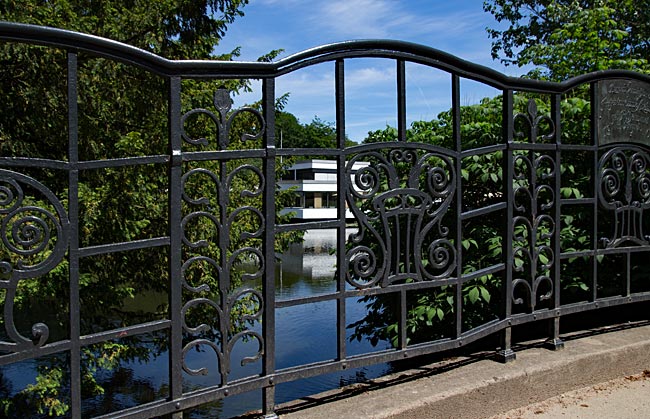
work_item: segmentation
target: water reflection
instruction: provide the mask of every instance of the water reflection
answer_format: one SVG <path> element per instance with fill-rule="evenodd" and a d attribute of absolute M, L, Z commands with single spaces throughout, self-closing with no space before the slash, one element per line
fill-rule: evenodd
<path fill-rule="evenodd" d="M 97 381 L 106 389 L 105 393 L 93 396 L 85 392 L 83 404 L 83 417 L 99 415 L 167 397 L 169 389 L 168 374 L 169 366 L 168 353 L 164 343 L 167 332 L 160 332 L 140 339 L 140 345 L 149 349 L 148 356 L 122 361 L 116 369 L 97 373 Z M 276 368 L 281 369 L 313 362 L 335 359 L 337 351 L 337 306 L 334 300 L 276 309 Z M 276 301 L 336 292 L 336 230 L 311 230 L 306 233 L 304 243 L 292 246 L 277 265 L 276 278 Z M 368 367 L 343 371 L 278 385 L 276 389 L 276 403 L 282 403 L 346 385 L 371 379 L 387 373 L 391 369 L 387 363 Z M 187 412 L 185 418 L 226 418 L 261 408 L 261 390 L 249 393 L 233 396 Z M 207 367 L 208 374 L 194 377 L 184 374 L 184 392 L 199 389 L 221 383 L 216 353 L 208 347 L 189 350 L 186 362 L 192 368 Z M 35 380 L 39 361 L 31 360 L 0 368 L 0 395 L 10 397 Z M 261 374 L 262 360 L 243 366 L 238 361 L 257 352 L 257 341 L 239 341 L 234 347 L 229 380 Z M 346 302 L 346 324 L 351 323 L 365 315 L 365 306 L 349 298 Z M 373 348 L 366 342 L 348 342 L 348 354 L 354 354 L 384 349 L 388 345 Z M 166 295 L 150 294 L 145 302 L 138 302 L 138 307 L 156 307 L 167 299 Z M 261 333 L 259 322 L 252 328 Z M 35 413 L 33 417 L 45 417 Z"/>
<path fill-rule="evenodd" d="M 290 247 L 289 251 L 282 255 L 276 269 L 276 299 L 281 300 L 335 292 L 336 288 L 335 276 L 336 272 L 336 230 L 330 229 L 322 230 L 309 230 L 305 232 L 303 243 L 294 244 Z"/>

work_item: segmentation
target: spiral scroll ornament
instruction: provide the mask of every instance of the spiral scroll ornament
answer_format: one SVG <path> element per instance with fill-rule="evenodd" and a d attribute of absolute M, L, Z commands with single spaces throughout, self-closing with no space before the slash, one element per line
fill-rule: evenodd
<path fill-rule="evenodd" d="M 380 151 L 361 152 L 349 160 L 346 166 L 346 178 L 351 180 L 346 189 L 346 198 L 350 209 L 358 223 L 359 230 L 350 236 L 346 256 L 348 267 L 346 277 L 348 283 L 359 289 L 375 286 L 384 287 L 406 281 L 421 281 L 441 279 L 449 276 L 456 265 L 455 246 L 448 240 L 449 228 L 443 225 L 443 219 L 453 198 L 456 186 L 454 176 L 455 172 L 453 159 L 443 154 L 402 147 Z"/>
<path fill-rule="evenodd" d="M 182 310 L 182 320 L 185 342 L 183 350 L 183 370 L 190 375 L 204 375 L 210 373 L 210 365 L 193 366 L 187 359 L 192 349 L 209 348 L 215 355 L 222 386 L 227 385 L 231 368 L 233 348 L 239 342 L 243 341 L 257 343 L 257 352 L 238 361 L 243 365 L 259 360 L 264 355 L 264 339 L 252 326 L 261 322 L 264 306 L 262 293 L 248 285 L 250 280 L 262 278 L 266 261 L 257 244 L 261 242 L 266 225 L 265 217 L 259 208 L 265 185 L 265 177 L 258 166 L 248 163 L 232 168 L 232 162 L 223 160 L 190 170 L 182 176 L 182 193 L 185 206 L 189 211 L 181 222 L 186 258 L 182 271 L 185 300 Z M 243 140 L 257 138 L 263 134 L 264 121 L 257 110 L 245 108 L 230 113 L 231 100 L 226 90 L 218 90 L 215 94 L 215 105 L 219 117 L 204 109 L 193 110 L 183 115 L 183 123 L 191 114 L 200 113 L 207 115 L 217 124 L 219 147 L 224 150 L 228 145 L 229 132 L 233 118 L 241 112 L 252 112 L 263 129 L 256 134 L 244 134 Z M 207 144 L 205 137 L 194 141 L 184 133 L 184 140 L 193 144 Z M 236 268 L 243 264 L 254 267 L 244 272 Z"/>
<path fill-rule="evenodd" d="M 650 154 L 643 148 L 632 146 L 616 147 L 603 154 L 599 161 L 598 172 L 600 176 L 598 195 L 600 206 L 614 215 L 613 231 L 611 236 L 600 240 L 605 248 L 613 248 L 625 245 L 650 245 L 650 236 L 645 233 L 645 228 L 643 224 L 644 211 L 650 207 Z"/>
<path fill-rule="evenodd" d="M 265 129 L 265 121 L 260 112 L 254 108 L 248 107 L 240 108 L 231 112 L 232 100 L 230 97 L 230 92 L 226 89 L 217 89 L 214 94 L 213 101 L 214 106 L 217 112 L 216 114 L 210 110 L 201 108 L 194 109 L 189 111 L 182 116 L 181 121 L 182 136 L 183 140 L 190 144 L 204 146 L 209 144 L 209 139 L 205 137 L 193 138 L 187 133 L 186 128 L 191 117 L 200 116 L 204 116 L 214 123 L 217 129 L 217 142 L 219 149 L 224 150 L 228 148 L 229 142 L 229 136 L 233 121 L 239 115 L 243 113 L 248 113 L 254 116 L 258 122 L 259 126 L 256 133 L 243 133 L 240 140 L 244 141 L 258 139 L 261 137 Z"/>
<path fill-rule="evenodd" d="M 538 111 L 537 105 L 534 99 L 529 99 L 527 106 L 526 113 L 519 113 L 514 116 L 513 122 L 517 127 L 522 125 L 525 127 L 525 131 L 515 131 L 514 137 L 524 139 L 527 135 L 530 143 L 536 144 L 539 140 L 546 141 L 553 140 L 555 136 L 555 125 L 552 119 L 547 114 L 539 114 Z M 543 134 L 539 132 L 540 125 L 547 124 L 550 128 L 549 132 Z"/>
<path fill-rule="evenodd" d="M 522 151 L 513 157 L 513 212 L 512 229 L 514 262 L 512 268 L 513 275 L 512 286 L 513 304 L 525 306 L 529 311 L 534 311 L 539 303 L 551 299 L 555 290 L 551 272 L 556 260 L 552 244 L 556 229 L 553 211 L 556 205 L 555 186 L 558 168 L 555 161 L 550 155 L 528 151 Z M 534 100 L 529 100 L 527 114 L 518 114 L 514 118 L 529 124 L 530 143 L 535 143 L 540 136 L 546 141 L 555 137 L 555 130 L 552 120 L 547 115 L 538 115 Z M 545 120 L 550 127 L 550 134 L 538 134 L 538 124 Z M 520 137 L 525 136 L 521 131 L 514 134 Z"/>
<path fill-rule="evenodd" d="M 0 235 L 2 243 L 2 259 L 0 263 L 0 288 L 6 290 L 3 310 L 6 334 L 12 342 L 0 342 L 0 350 L 15 352 L 43 346 L 49 337 L 49 327 L 43 323 L 35 323 L 31 329 L 31 338 L 25 336 L 18 331 L 14 322 L 14 304 L 19 282 L 24 279 L 39 277 L 47 273 L 57 266 L 64 257 L 68 247 L 69 233 L 69 222 L 65 208 L 54 194 L 41 183 L 27 176 L 14 172 L 0 169 Z"/>

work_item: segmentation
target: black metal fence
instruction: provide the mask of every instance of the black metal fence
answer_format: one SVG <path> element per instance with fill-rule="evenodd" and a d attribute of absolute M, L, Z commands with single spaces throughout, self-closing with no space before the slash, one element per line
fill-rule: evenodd
<path fill-rule="evenodd" d="M 154 417 L 187 411 L 209 402 L 252 390 L 262 391 L 264 414 L 272 415 L 277 384 L 317 375 L 461 347 L 492 334 L 501 334 L 500 358 L 511 361 L 511 327 L 539 320 L 550 322 L 549 345 L 560 348 L 559 321 L 565 315 L 650 299 L 650 281 L 644 271 L 650 249 L 647 208 L 650 204 L 650 104 L 650 77 L 626 71 L 596 72 L 558 83 L 511 78 L 427 47 L 392 41 L 360 41 L 324 46 L 272 63 L 170 61 L 116 42 L 62 30 L 0 22 L 0 37 L 6 45 L 34 44 L 63 51 L 66 57 L 62 69 L 67 103 L 67 158 L 59 159 L 1 155 L 0 186 L 3 249 L 2 276 L 4 332 L 0 344 L 0 366 L 60 354 L 67 366 L 70 416 L 82 417 L 83 348 L 117 339 L 157 333 L 169 356 L 168 392 L 152 401 L 105 415 L 109 417 Z M 167 152 L 154 155 L 128 154 L 120 157 L 81 159 L 80 119 L 95 117 L 79 111 L 80 60 L 99 56 L 152 74 L 165 84 L 167 99 Z M 150 249 L 161 249 L 165 257 L 150 260 L 166 273 L 167 309 L 163 318 L 92 331 L 83 329 L 83 263 L 87 259 Z M 166 178 L 157 192 L 167 201 L 162 235 L 107 243 L 88 240 L 87 207 L 80 189 L 90 172 L 157 167 Z M 331 149 L 288 149 L 276 147 L 275 116 L 276 78 L 321 63 L 331 63 L 334 72 L 337 146 Z M 346 146 L 346 61 L 364 57 L 387 59 L 396 65 L 397 141 Z M 290 300 L 276 300 L 276 237 L 287 232 L 327 228 L 337 229 L 335 292 Z M 321 155 L 337 161 L 338 219 L 300 223 L 281 223 L 276 220 L 276 173 L 281 157 Z M 277 309 L 326 301 L 336 304 L 337 353 L 334 359 L 279 370 L 275 364 Z M 406 63 L 415 63 L 448 73 L 452 121 L 450 147 L 407 141 Z M 360 297 L 389 300 L 397 326 L 394 348 L 350 356 L 346 305 Z M 462 136 L 461 80 L 472 80 L 498 89 L 502 97 L 500 139 L 473 147 Z M 15 313 L 18 299 L 30 298 L 24 283 L 64 269 L 68 325 L 54 337 L 46 317 L 25 332 L 25 324 Z M 183 102 L 183 83 L 188 81 L 261 79 L 261 107 L 232 110 L 228 91 L 215 89 L 212 109 L 188 109 Z M 443 332 L 433 331 L 430 339 L 411 340 L 409 322 L 412 296 L 444 293 L 452 317 Z M 490 277 L 493 317 L 469 324 L 464 286 Z M 582 94 L 589 106 L 585 138 L 568 138 L 561 102 Z M 483 224 L 494 231 L 492 263 L 467 268 L 486 243 L 476 243 L 469 227 Z M 493 161 L 495 189 L 476 189 L 467 167 L 486 156 Z M 200 388 L 183 388 L 184 377 L 205 373 L 206 369 L 218 369 L 221 382 Z M 234 364 L 258 363 L 261 372 L 235 380 L 229 377 Z M 213 365 L 196 365 L 187 359 L 196 347 L 215 352 Z M 236 119 L 244 116 L 251 126 L 235 145 L 229 135 Z M 254 341 L 257 350 L 243 359 L 232 359 L 234 344 Z M 572 242 L 567 225 L 578 219 L 583 237 Z M 62 186 L 46 184 L 52 173 L 63 174 Z M 146 192 L 110 185 L 124 196 Z M 199 128 L 211 124 L 214 138 L 204 137 Z M 551 112 L 540 115 L 537 103 L 547 103 Z M 4 94 L 0 96 L 3 108 L 11 106 Z M 261 287 L 246 285 L 261 277 Z M 346 222 L 346 206 L 355 218 Z M 241 270 L 243 259 L 254 269 Z M 526 96 L 522 110 L 515 101 Z M 583 293 L 568 295 L 571 286 Z"/>

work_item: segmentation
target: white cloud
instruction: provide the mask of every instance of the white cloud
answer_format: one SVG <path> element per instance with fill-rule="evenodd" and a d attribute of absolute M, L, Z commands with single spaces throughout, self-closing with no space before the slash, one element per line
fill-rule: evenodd
<path fill-rule="evenodd" d="M 466 11 L 437 16 L 432 13 L 417 13 L 407 10 L 408 3 L 385 0 L 331 0 L 319 3 L 318 13 L 314 13 L 309 21 L 319 28 L 339 37 L 356 39 L 361 38 L 387 38 L 404 39 L 428 35 L 434 37 L 438 34 L 444 34 L 444 38 L 455 34 L 459 35 L 467 33 L 469 28 L 474 30 L 484 14 L 480 9 L 475 12 L 470 13 Z M 436 8 L 435 4 L 429 7 L 434 14 Z"/>
<path fill-rule="evenodd" d="M 393 65 L 380 67 L 381 66 L 375 66 L 352 69 L 346 72 L 345 82 L 346 84 L 346 90 L 356 89 L 360 89 L 364 87 L 374 87 L 381 84 L 390 84 L 394 85 L 396 78 L 396 71 L 393 62 L 385 62 L 385 64 L 393 64 Z"/>

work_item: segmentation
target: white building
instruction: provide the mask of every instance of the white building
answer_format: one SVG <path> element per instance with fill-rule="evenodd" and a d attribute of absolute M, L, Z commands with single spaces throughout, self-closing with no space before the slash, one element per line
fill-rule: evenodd
<path fill-rule="evenodd" d="M 294 206 L 284 208 L 280 214 L 291 212 L 295 213 L 294 218 L 300 220 L 318 220 L 337 219 L 337 202 L 338 198 L 337 183 L 337 162 L 333 160 L 305 160 L 296 163 L 288 169 L 288 174 L 277 182 L 281 190 L 293 189 L 296 194 L 296 200 Z M 358 162 L 353 165 L 353 175 L 358 169 L 370 164 L 365 162 Z M 352 213 L 346 209 L 346 218 L 353 218 Z"/>

